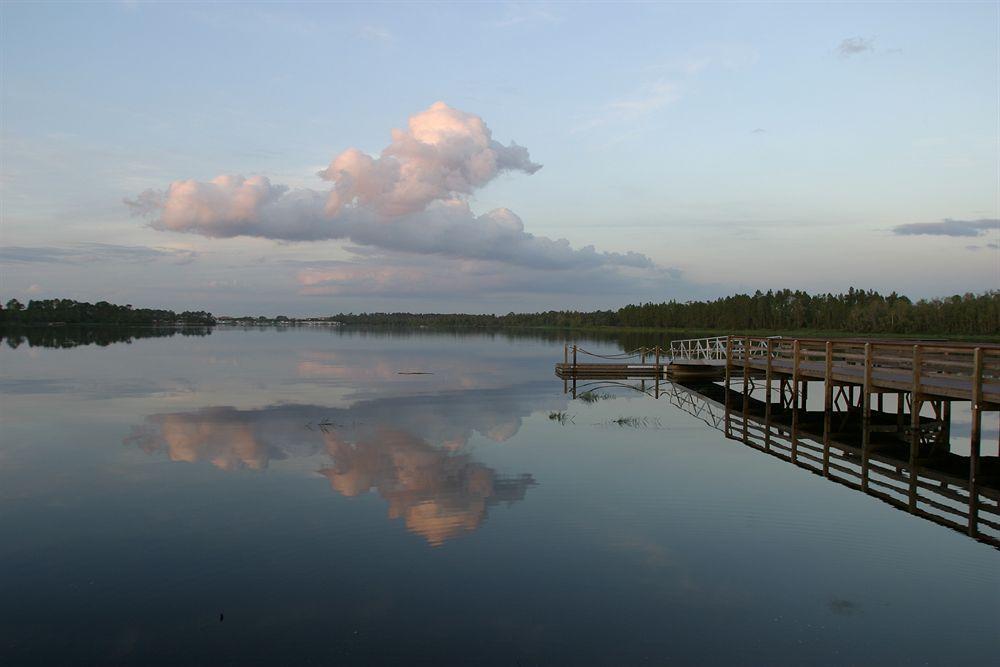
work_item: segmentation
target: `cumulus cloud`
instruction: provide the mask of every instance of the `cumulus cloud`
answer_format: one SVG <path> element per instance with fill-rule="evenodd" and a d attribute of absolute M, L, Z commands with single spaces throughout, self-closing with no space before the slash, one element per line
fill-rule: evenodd
<path fill-rule="evenodd" d="M 875 50 L 873 38 L 857 37 L 843 39 L 837 49 L 838 54 L 842 57 L 846 58 L 868 52 L 872 52 Z"/>
<path fill-rule="evenodd" d="M 898 235 L 931 235 L 957 237 L 977 237 L 985 235 L 990 231 L 1000 230 L 1000 219 L 956 220 L 947 218 L 938 222 L 916 223 L 908 223 L 894 227 L 892 231 Z"/>
<path fill-rule="evenodd" d="M 477 216 L 466 198 L 504 172 L 536 173 L 542 166 L 532 161 L 526 148 L 513 143 L 505 145 L 495 140 L 482 118 L 439 102 L 410 118 L 407 128 L 393 130 L 391 143 L 376 157 L 351 147 L 338 155 L 317 175 L 332 184 L 330 190 L 294 189 L 270 181 L 266 176 L 221 175 L 208 181 L 180 180 L 161 191 L 149 190 L 126 202 L 135 213 L 153 218 L 153 228 L 216 237 L 251 236 L 290 241 L 344 239 L 360 245 L 410 253 L 492 261 L 543 269 L 559 269 L 600 266 L 652 267 L 650 259 L 639 253 L 601 253 L 591 246 L 572 248 L 567 240 L 542 237 L 526 232 L 521 218 L 504 207 Z"/>
<path fill-rule="evenodd" d="M 397 216 L 422 210 L 433 201 L 451 199 L 457 194 L 469 194 L 486 184 L 503 171 L 514 170 L 535 173 L 542 166 L 532 162 L 526 149 L 514 143 L 506 146 L 492 139 L 492 133 L 481 118 L 449 107 L 438 101 L 427 110 L 410 118 L 408 130 L 393 130 L 391 143 L 377 159 L 352 147 L 336 157 L 320 176 L 335 183 L 328 204 L 329 213 L 337 214 L 344 205 L 357 204 L 388 216 Z"/>

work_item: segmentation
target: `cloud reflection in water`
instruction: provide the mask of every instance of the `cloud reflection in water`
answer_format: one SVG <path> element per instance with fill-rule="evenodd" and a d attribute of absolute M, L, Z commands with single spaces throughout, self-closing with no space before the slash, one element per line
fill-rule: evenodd
<path fill-rule="evenodd" d="M 207 462 L 223 470 L 266 469 L 272 461 L 321 455 L 331 461 L 318 470 L 339 494 L 352 498 L 374 490 L 389 503 L 389 518 L 402 519 L 407 528 L 435 546 L 483 524 L 490 506 L 524 499 L 527 489 L 536 483 L 530 474 L 504 475 L 473 459 L 464 449 L 475 432 L 499 443 L 513 437 L 520 429 L 522 417 L 547 407 L 541 403 L 562 400 L 515 392 L 508 389 L 442 393 L 434 395 L 361 401 L 348 408 L 329 408 L 313 405 L 282 404 L 247 410 L 221 406 L 183 412 L 150 415 L 124 442 L 152 454 L 164 452 L 172 461 Z"/>

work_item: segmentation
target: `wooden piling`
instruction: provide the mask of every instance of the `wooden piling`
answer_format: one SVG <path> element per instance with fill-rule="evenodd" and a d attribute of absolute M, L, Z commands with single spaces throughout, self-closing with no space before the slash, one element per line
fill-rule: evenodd
<path fill-rule="evenodd" d="M 766 396 L 765 401 L 765 423 L 769 426 L 771 422 L 772 402 L 773 360 L 773 338 L 768 338 L 766 344 L 766 351 L 767 357 L 765 375 L 765 392 Z M 771 428 L 765 428 L 765 450 L 769 452 L 771 441 Z"/>
<path fill-rule="evenodd" d="M 797 461 L 798 449 L 799 404 L 800 361 L 800 341 L 797 339 L 793 341 L 793 361 L 792 384 L 792 410 L 791 449 L 790 453 L 792 462 Z"/>
<path fill-rule="evenodd" d="M 873 361 L 873 350 L 871 342 L 866 342 L 864 349 L 864 369 L 862 399 L 862 457 L 861 484 L 864 491 L 868 491 L 869 473 L 869 462 L 871 427 L 871 404 Z"/>
<path fill-rule="evenodd" d="M 952 402 L 950 399 L 943 402 L 941 422 L 942 420 L 942 428 L 941 441 L 944 447 L 943 451 L 946 453 L 950 451 L 951 431 L 951 424 Z"/>
<path fill-rule="evenodd" d="M 655 349 L 655 368 L 656 372 L 655 389 L 655 396 L 658 400 L 660 392 L 660 383 L 662 375 L 662 370 L 660 364 L 661 349 L 658 344 Z"/>
<path fill-rule="evenodd" d="M 983 357 L 982 348 L 976 347 L 973 354 L 973 366 L 971 408 L 970 452 L 969 483 L 969 534 L 974 537 L 978 530 L 978 488 L 981 446 Z"/>
<path fill-rule="evenodd" d="M 742 395 L 742 404 L 743 438 L 745 442 L 748 437 L 749 396 L 750 350 L 751 341 L 749 336 L 744 338 L 743 355 L 743 372 Z"/>
<path fill-rule="evenodd" d="M 920 435 L 920 416 L 922 401 L 920 394 L 920 387 L 922 356 L 922 348 L 918 345 L 913 345 L 912 351 L 911 421 L 910 459 L 909 509 L 916 510 L 917 494 L 917 464 L 919 457 Z"/>
<path fill-rule="evenodd" d="M 825 345 L 824 397 L 824 419 L 823 442 L 823 475 L 829 478 L 830 440 L 830 435 L 833 405 L 833 342 L 827 341 Z"/>
<path fill-rule="evenodd" d="M 726 347 L 725 374 L 725 379 L 724 383 L 725 391 L 724 395 L 725 399 L 725 418 L 724 423 L 726 436 L 731 436 L 730 397 L 731 371 L 732 361 L 732 336 L 727 336 Z"/>

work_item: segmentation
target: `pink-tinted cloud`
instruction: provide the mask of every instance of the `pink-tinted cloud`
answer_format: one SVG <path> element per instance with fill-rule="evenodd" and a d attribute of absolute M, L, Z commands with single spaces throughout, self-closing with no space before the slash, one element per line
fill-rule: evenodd
<path fill-rule="evenodd" d="M 480 117 L 437 103 L 410 118 L 407 129 L 393 129 L 391 143 L 376 157 L 352 147 L 338 155 L 318 175 L 332 184 L 331 190 L 293 189 L 273 183 L 265 176 L 222 175 L 206 182 L 191 180 L 175 181 L 164 191 L 149 190 L 126 202 L 136 213 L 151 217 L 153 228 L 216 237 L 252 236 L 291 241 L 346 239 L 360 245 L 410 253 L 492 261 L 543 269 L 561 269 L 601 266 L 652 267 L 650 258 L 638 253 L 605 253 L 588 246 L 574 250 L 566 240 L 542 237 L 526 232 L 521 218 L 505 207 L 476 216 L 465 198 L 505 172 L 535 173 L 542 166 L 531 161 L 527 149 L 512 142 L 507 146 L 493 139 L 491 131 Z"/>
<path fill-rule="evenodd" d="M 438 101 L 425 111 L 410 118 L 408 130 L 393 130 L 391 142 L 376 159 L 354 148 L 341 152 L 319 176 L 335 183 L 327 205 L 328 214 L 338 215 L 344 206 L 357 206 L 369 209 L 385 217 L 397 217 L 422 211 L 433 202 L 451 200 L 457 195 L 467 195 L 488 183 L 503 171 L 521 171 L 534 174 L 542 166 L 532 162 L 526 149 L 513 143 L 507 147 L 492 139 L 491 131 L 480 117 L 451 108 Z"/>

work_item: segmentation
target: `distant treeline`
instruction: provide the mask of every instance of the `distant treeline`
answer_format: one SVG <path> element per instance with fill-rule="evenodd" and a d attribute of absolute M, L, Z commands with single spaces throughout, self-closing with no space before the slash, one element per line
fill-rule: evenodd
<path fill-rule="evenodd" d="M 67 326 L 29 326 L 25 327 L 7 326 L 0 333 L 0 341 L 14 350 L 24 344 L 30 347 L 59 348 L 70 348 L 88 345 L 94 345 L 103 347 L 118 343 L 130 344 L 137 339 L 170 337 L 175 335 L 188 336 L 209 336 L 212 332 L 211 326 L 159 327 L 136 327 L 77 325 Z"/>
<path fill-rule="evenodd" d="M 383 313 L 339 314 L 330 318 L 348 325 L 385 326 L 473 327 L 555 327 L 559 328 L 618 327 L 665 329 L 688 329 L 737 332 L 757 330 L 790 331 L 808 329 L 850 333 L 992 335 L 1000 334 L 1000 290 L 935 299 L 914 301 L 895 293 L 887 295 L 852 288 L 847 293 L 811 295 L 802 291 L 783 290 L 734 295 L 710 301 L 648 303 L 626 306 L 618 310 L 580 311 L 550 311 L 541 313 L 494 315 Z"/>
<path fill-rule="evenodd" d="M 629 305 L 617 310 L 579 311 L 553 311 L 502 315 L 383 313 L 340 314 L 322 318 L 310 318 L 311 323 L 339 323 L 352 326 L 460 328 L 551 328 L 566 329 L 619 327 L 639 329 L 676 329 L 725 332 L 818 330 L 845 333 L 1000 336 L 1000 290 L 918 301 L 893 293 L 886 295 L 852 288 L 847 293 L 811 295 L 802 291 L 785 290 L 739 294 L 709 301 L 669 302 Z M 67 324 L 159 325 L 172 324 L 211 326 L 217 322 L 209 311 L 174 312 L 169 310 L 141 309 L 102 302 L 94 304 L 65 299 L 31 300 L 26 307 L 14 299 L 0 308 L 0 325 Z M 274 318 L 246 318 L 248 322 L 286 324 L 306 322 L 281 316 Z"/>
<path fill-rule="evenodd" d="M 139 308 L 134 308 L 130 305 L 117 305 L 102 301 L 97 303 L 79 302 L 68 299 L 30 300 L 26 307 L 16 299 L 12 299 L 0 307 L 0 324 L 5 325 L 61 324 L 149 325 L 164 324 L 211 325 L 216 322 L 211 313 L 204 311 L 186 311 L 179 313 L 170 310 Z"/>

